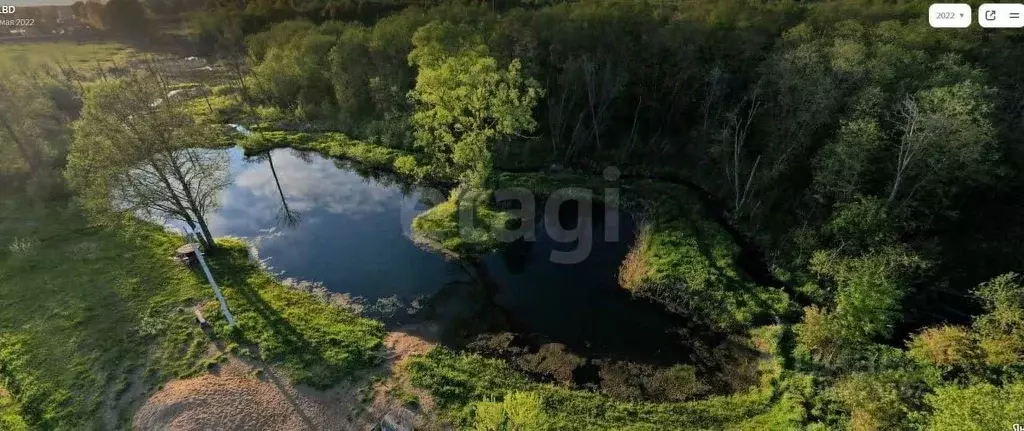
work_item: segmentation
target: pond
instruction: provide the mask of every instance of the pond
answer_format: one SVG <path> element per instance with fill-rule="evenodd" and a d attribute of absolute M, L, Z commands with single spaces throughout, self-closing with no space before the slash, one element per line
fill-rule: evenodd
<path fill-rule="evenodd" d="M 663 363 L 685 362 L 690 349 L 678 331 L 689 323 L 649 301 L 634 299 L 617 285 L 617 269 L 632 242 L 634 225 L 628 214 L 609 212 L 619 226 L 605 239 L 606 209 L 595 206 L 590 217 L 582 217 L 568 203 L 553 217 L 568 230 L 582 221 L 593 225 L 594 239 L 591 251 L 584 260 L 570 265 L 552 262 L 552 250 L 575 250 L 576 243 L 560 242 L 547 233 L 543 219 L 536 222 L 536 241 L 515 243 L 474 263 L 452 260 L 419 247 L 409 238 L 409 224 L 414 216 L 429 207 L 424 201 L 430 190 L 404 184 L 386 175 L 360 171 L 343 161 L 326 159 L 316 154 L 280 149 L 261 157 L 246 159 L 238 148 L 228 150 L 234 183 L 220 195 L 221 208 L 208 218 L 213 234 L 245 237 L 255 244 L 259 258 L 281 276 L 322 283 L 329 290 L 362 298 L 366 303 L 383 302 L 418 305 L 416 316 L 440 323 L 448 335 L 465 340 L 479 334 L 508 331 L 545 343 L 561 343 L 569 351 L 585 357 L 603 357 Z M 404 310 L 395 316 L 395 322 L 412 319 Z"/>

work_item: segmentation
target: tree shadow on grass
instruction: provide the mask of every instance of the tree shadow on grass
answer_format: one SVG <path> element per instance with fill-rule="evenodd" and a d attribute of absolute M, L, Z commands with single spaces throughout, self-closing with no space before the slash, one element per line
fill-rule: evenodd
<path fill-rule="evenodd" d="M 284 399 L 297 413 L 302 421 L 308 429 L 313 430 L 317 429 L 317 427 L 304 409 L 303 406 L 298 403 L 293 395 L 289 392 L 287 383 L 281 381 L 272 370 L 264 369 L 262 374 L 273 384 Z"/>
<path fill-rule="evenodd" d="M 313 343 L 260 294 L 257 286 L 249 282 L 249 275 L 258 270 L 239 250 L 221 249 L 207 260 L 214 278 L 225 292 L 233 292 L 232 299 L 242 299 L 241 304 L 237 300 L 228 304 L 234 314 L 239 315 L 254 313 L 258 316 L 261 322 L 242 322 L 243 327 L 249 326 L 252 331 L 264 331 L 270 334 L 277 345 L 272 352 L 264 352 L 264 358 L 292 365 L 288 370 L 300 381 L 321 389 L 329 386 L 337 380 L 336 370 L 332 370 L 320 347 Z M 194 269 L 193 273 L 204 285 L 208 283 L 201 269 Z M 254 345 L 258 341 L 243 332 L 240 337 Z M 253 325 L 265 326 L 265 329 L 253 328 Z M 301 370 L 289 369 L 298 364 Z"/>

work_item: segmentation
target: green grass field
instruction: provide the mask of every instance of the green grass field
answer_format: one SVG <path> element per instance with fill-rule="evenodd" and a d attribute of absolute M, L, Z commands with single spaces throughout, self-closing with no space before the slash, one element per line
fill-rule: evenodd
<path fill-rule="evenodd" d="M 63 64 L 68 63 L 83 73 L 89 74 L 99 66 L 106 68 L 115 64 L 125 65 L 133 56 L 139 55 L 136 51 L 129 47 L 114 43 L 41 42 L 43 43 L 5 44 L 0 48 L 0 69 L 11 68 L 35 68 L 45 64 Z"/>
<path fill-rule="evenodd" d="M 17 405 L 5 390 L 0 389 L 0 429 L 7 431 L 25 431 L 29 429 L 27 425 L 22 417 Z"/>
<path fill-rule="evenodd" d="M 0 407 L 4 420 L 21 416 L 35 429 L 110 429 L 124 426 L 145 396 L 168 379 L 194 375 L 215 364 L 222 353 L 210 348 L 210 338 L 194 323 L 193 306 L 201 303 L 215 326 L 213 337 L 221 337 L 226 345 L 256 343 L 265 359 L 280 365 L 297 380 L 323 386 L 330 385 L 355 370 L 377 361 L 383 326 L 329 305 L 311 295 L 285 287 L 247 260 L 237 243 L 226 242 L 227 249 L 210 261 L 239 322 L 240 331 L 226 332 L 210 288 L 198 271 L 190 270 L 172 259 L 172 252 L 184 240 L 148 223 L 130 222 L 116 230 L 93 227 L 67 202 L 50 202 L 43 206 L 15 200 L 0 200 L 0 357 L 0 385 L 10 393 L 16 408 L 8 400 Z"/>
<path fill-rule="evenodd" d="M 45 428 L 74 426 L 124 420 L 117 395 L 128 387 L 141 369 L 146 384 L 197 372 L 206 351 L 204 334 L 190 323 L 188 306 L 205 299 L 206 291 L 193 275 L 176 265 L 163 250 L 173 249 L 177 239 L 150 226 L 136 225 L 137 231 L 112 232 L 91 227 L 74 209 L 34 208 L 21 202 L 5 201 L 0 208 L 0 236 L 5 243 L 0 251 L 0 363 L 6 389 L 16 397 L 26 418 Z"/>

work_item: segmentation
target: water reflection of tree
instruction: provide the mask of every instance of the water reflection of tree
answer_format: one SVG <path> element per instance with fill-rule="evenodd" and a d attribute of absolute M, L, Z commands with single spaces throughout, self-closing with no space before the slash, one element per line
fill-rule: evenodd
<path fill-rule="evenodd" d="M 524 273 L 531 259 L 531 254 L 533 246 L 533 242 L 520 239 L 506 245 L 500 249 L 500 254 L 509 272 L 513 274 L 519 274 Z"/>
<path fill-rule="evenodd" d="M 291 209 L 288 204 L 285 196 L 273 161 L 272 152 L 267 152 L 254 157 L 259 161 L 266 161 L 270 168 L 282 205 L 275 218 L 279 224 L 289 228 L 293 228 L 299 224 L 301 219 L 301 214 Z M 305 161 L 307 159 L 299 158 Z"/>
<path fill-rule="evenodd" d="M 314 161 L 314 153 L 306 151 L 298 150 L 294 149 L 290 149 L 290 154 L 303 162 L 308 165 L 311 165 Z"/>
<path fill-rule="evenodd" d="M 403 196 L 408 196 L 416 190 L 416 184 L 405 180 L 392 172 L 343 159 L 333 160 L 335 166 L 339 169 L 353 172 L 360 176 L 363 183 L 388 188 L 394 188 L 399 190 Z"/>
<path fill-rule="evenodd" d="M 497 304 L 498 285 L 491 279 L 483 262 L 479 261 L 466 261 L 456 260 L 448 263 L 448 279 L 439 291 L 426 300 L 421 318 L 440 323 L 440 336 L 442 341 L 449 344 L 460 345 L 472 340 L 475 336 L 484 333 L 507 330 L 512 324 L 510 312 Z"/>

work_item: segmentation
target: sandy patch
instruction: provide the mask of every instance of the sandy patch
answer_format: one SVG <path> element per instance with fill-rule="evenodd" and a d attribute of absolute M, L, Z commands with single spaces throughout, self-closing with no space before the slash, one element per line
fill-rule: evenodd
<path fill-rule="evenodd" d="M 304 385 L 293 385 L 279 372 L 261 363 L 244 361 L 233 357 L 211 374 L 169 382 L 138 410 L 133 421 L 133 429 L 141 430 L 336 430 L 369 429 L 383 419 L 401 425 L 401 429 L 412 429 L 417 415 L 404 408 L 391 395 L 396 384 L 392 372 L 408 356 L 427 352 L 435 345 L 422 335 L 433 330 L 420 327 L 389 333 L 384 343 L 389 352 L 389 360 L 377 370 L 352 382 L 344 382 L 323 392 Z M 371 384 L 373 375 L 386 377 L 381 383 Z M 421 397 L 421 408 L 433 407 L 425 397 Z"/>
<path fill-rule="evenodd" d="M 422 324 L 405 327 L 389 333 L 384 341 L 385 347 L 390 353 L 387 365 L 388 369 L 388 377 L 374 386 L 372 410 L 388 413 L 389 422 L 401 422 L 410 427 L 414 425 L 418 429 L 422 428 L 422 419 L 433 411 L 434 404 L 432 399 L 427 392 L 412 387 L 399 369 L 407 358 L 413 355 L 425 354 L 436 346 L 435 338 L 437 329 L 434 325 Z M 407 407 L 398 399 L 394 395 L 396 391 L 403 391 L 414 395 L 418 401 L 417 409 L 419 416 L 414 421 L 407 417 Z"/>
<path fill-rule="evenodd" d="M 269 367 L 247 363 L 232 357 L 217 372 L 189 379 L 172 381 L 151 397 L 136 413 L 133 428 L 143 430 L 241 430 L 264 429 L 313 430 L 361 429 L 369 424 L 359 408 L 358 391 L 353 384 L 342 384 L 326 391 L 319 391 L 304 385 L 291 385 L 283 375 Z"/>
<path fill-rule="evenodd" d="M 389 365 L 393 367 L 408 357 L 412 355 L 424 354 L 430 351 L 437 343 L 431 340 L 435 340 L 437 330 L 435 326 L 423 324 L 424 325 L 408 326 L 389 333 L 384 340 L 385 347 L 389 352 Z"/>

